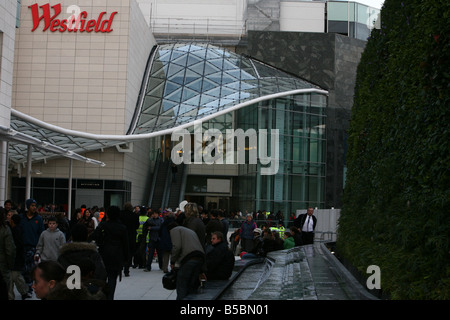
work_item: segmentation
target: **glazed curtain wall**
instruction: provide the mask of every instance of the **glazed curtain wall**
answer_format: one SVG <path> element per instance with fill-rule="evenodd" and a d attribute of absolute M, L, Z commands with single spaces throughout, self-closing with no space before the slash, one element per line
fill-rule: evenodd
<path fill-rule="evenodd" d="M 325 120 L 326 96 L 318 94 L 304 94 L 267 101 L 236 111 L 236 128 L 247 130 L 251 128 L 266 129 L 279 129 L 279 169 L 276 175 L 261 175 L 261 165 L 259 161 L 257 165 L 247 164 L 240 165 L 239 176 L 234 184 L 234 196 L 238 196 L 238 206 L 242 211 L 265 210 L 275 212 L 281 210 L 286 218 L 297 209 L 305 209 L 309 206 L 324 208 L 326 138 L 325 133 Z M 270 143 L 268 153 L 271 154 Z"/>

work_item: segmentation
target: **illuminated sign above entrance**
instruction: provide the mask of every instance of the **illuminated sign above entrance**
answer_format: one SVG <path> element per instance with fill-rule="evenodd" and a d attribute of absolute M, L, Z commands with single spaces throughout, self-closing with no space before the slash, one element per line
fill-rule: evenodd
<path fill-rule="evenodd" d="M 55 19 L 61 12 L 61 3 L 50 7 L 50 4 L 45 4 L 41 6 L 34 4 L 28 7 L 32 10 L 33 25 L 32 32 L 36 30 L 43 19 L 44 23 L 44 27 L 42 31 L 50 30 L 50 32 L 57 32 L 55 31 L 64 32 L 88 32 L 86 33 L 95 32 L 108 33 L 114 30 L 111 27 L 114 17 L 118 12 L 112 12 L 109 18 L 102 21 L 103 17 L 107 12 L 101 12 L 97 19 L 86 20 L 88 15 L 86 11 L 82 11 L 77 14 L 73 14 L 66 19 Z M 43 12 L 40 17 L 39 8 L 42 8 Z M 54 11 L 54 15 L 51 14 L 51 7 Z"/>

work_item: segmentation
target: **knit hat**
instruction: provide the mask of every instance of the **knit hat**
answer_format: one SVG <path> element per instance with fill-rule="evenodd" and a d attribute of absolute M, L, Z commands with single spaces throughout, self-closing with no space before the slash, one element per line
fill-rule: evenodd
<path fill-rule="evenodd" d="M 26 203 L 26 209 L 28 209 L 32 203 L 36 204 L 37 202 L 33 199 L 29 198 L 31 199 L 27 199 L 25 205 Z"/>

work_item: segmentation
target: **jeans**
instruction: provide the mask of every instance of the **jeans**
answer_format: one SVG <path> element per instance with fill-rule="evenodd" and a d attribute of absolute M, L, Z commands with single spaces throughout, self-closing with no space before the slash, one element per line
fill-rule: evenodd
<path fill-rule="evenodd" d="M 150 240 L 150 242 L 148 244 L 148 255 L 147 264 L 146 266 L 147 270 L 151 270 L 152 263 L 155 250 L 156 250 L 158 259 L 158 263 L 161 270 L 162 268 L 162 254 L 160 248 L 160 242 L 158 241 Z"/>
<path fill-rule="evenodd" d="M 199 277 L 201 273 L 203 262 L 202 260 L 192 259 L 187 261 L 181 265 L 178 271 L 177 278 L 176 288 L 177 292 L 177 300 L 181 300 L 185 298 L 188 294 L 196 293 L 199 286 Z"/>

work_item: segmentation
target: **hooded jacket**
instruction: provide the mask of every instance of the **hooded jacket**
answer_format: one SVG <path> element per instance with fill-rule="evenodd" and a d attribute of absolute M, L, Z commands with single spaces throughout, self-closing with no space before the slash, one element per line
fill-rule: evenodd
<path fill-rule="evenodd" d="M 36 247 L 36 254 L 40 254 L 42 261 L 51 260 L 57 260 L 60 247 L 65 243 L 65 235 L 57 228 L 53 231 L 47 229 L 41 233 L 38 243 Z"/>
<path fill-rule="evenodd" d="M 69 265 L 79 265 L 81 270 L 81 266 L 85 265 L 84 260 L 88 259 L 94 263 L 95 269 L 93 277 L 100 280 L 106 281 L 106 272 L 104 264 L 102 258 L 98 252 L 96 244 L 92 243 L 84 242 L 74 242 L 70 243 L 67 243 L 62 246 L 59 253 L 58 261 L 66 270 Z"/>

